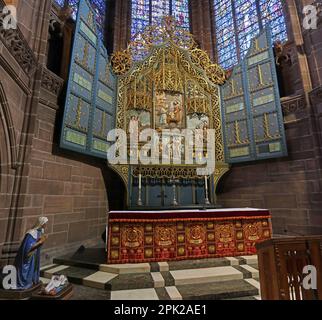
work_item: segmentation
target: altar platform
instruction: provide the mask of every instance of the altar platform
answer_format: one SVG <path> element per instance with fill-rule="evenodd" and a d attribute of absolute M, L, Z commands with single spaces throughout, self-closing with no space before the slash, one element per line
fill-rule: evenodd
<path fill-rule="evenodd" d="M 236 209 L 181 210 L 153 211 L 113 211 L 109 213 L 108 224 L 107 250 L 108 252 L 107 263 L 114 264 L 153 262 L 222 257 L 244 256 L 256 254 L 256 244 L 272 237 L 271 215 L 269 210 L 248 208 L 238 208 Z"/>

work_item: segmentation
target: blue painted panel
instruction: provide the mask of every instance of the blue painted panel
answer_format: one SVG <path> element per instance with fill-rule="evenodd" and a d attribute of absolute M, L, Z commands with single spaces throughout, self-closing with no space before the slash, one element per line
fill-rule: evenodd
<path fill-rule="evenodd" d="M 116 108 L 116 99 L 117 81 L 115 76 L 112 71 L 107 52 L 98 34 L 98 29 L 95 18 L 95 14 L 88 0 L 80 0 L 75 32 L 70 68 L 70 72 L 67 90 L 60 146 L 63 148 L 98 157 L 105 158 L 109 144 L 106 140 L 108 131 L 115 128 Z"/>
<path fill-rule="evenodd" d="M 276 72 L 275 61 L 271 37 L 270 28 L 267 28 L 256 37 L 252 42 L 251 48 L 242 62 L 234 68 L 232 75 L 225 85 L 221 87 L 221 100 L 223 128 L 225 149 L 225 155 L 227 163 L 239 163 L 243 162 L 282 157 L 287 156 L 287 149 L 284 125 Z"/>

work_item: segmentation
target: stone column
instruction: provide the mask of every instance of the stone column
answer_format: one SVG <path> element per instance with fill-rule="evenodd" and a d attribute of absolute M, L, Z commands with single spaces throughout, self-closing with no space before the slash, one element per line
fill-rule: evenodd
<path fill-rule="evenodd" d="M 213 0 L 191 0 L 190 5 L 191 31 L 195 38 L 197 42 L 203 50 L 207 51 L 211 58 L 214 59 L 215 57 L 214 51 L 215 45 L 214 47 L 215 33 L 212 31 L 214 30 L 213 11 Z"/>
<path fill-rule="evenodd" d="M 293 94 L 299 94 L 304 92 L 307 95 L 312 89 L 312 85 L 308 63 L 304 48 L 304 43 L 302 31 L 302 19 L 299 6 L 296 0 L 286 0 L 282 2 L 287 25 L 287 30 L 289 38 L 292 48 L 292 65 L 291 72 L 298 72 L 298 76 L 294 78 L 298 81 L 288 85 L 293 85 Z"/>
<path fill-rule="evenodd" d="M 306 5 L 314 5 L 316 8 L 318 14 L 317 19 L 317 29 L 309 29 L 307 30 L 303 28 L 303 33 L 304 49 L 307 56 L 308 63 L 311 75 L 312 83 L 312 89 L 322 86 L 322 40 L 321 42 L 322 36 L 322 3 L 319 1 L 303 0 L 302 8 Z"/>
<path fill-rule="evenodd" d="M 112 33 L 113 37 L 113 52 L 118 51 L 126 49 L 131 36 L 131 0 L 111 0 L 114 1 L 114 8 L 115 12 L 114 16 L 113 31 Z"/>

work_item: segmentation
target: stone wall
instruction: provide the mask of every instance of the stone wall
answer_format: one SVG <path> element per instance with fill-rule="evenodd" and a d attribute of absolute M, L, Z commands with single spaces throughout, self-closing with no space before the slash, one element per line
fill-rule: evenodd
<path fill-rule="evenodd" d="M 58 104 L 58 100 L 64 81 L 45 68 L 51 1 L 21 0 L 18 6 L 18 18 L 19 30 L 14 30 L 16 51 L 11 41 L 11 34 L 1 31 L 0 44 L 0 97 L 1 111 L 0 132 L 1 136 L 0 143 L 1 178 L 0 185 L 0 262 L 5 263 L 11 261 L 24 234 L 34 223 L 37 217 L 44 215 L 49 218 L 48 232 L 50 236 L 43 250 L 44 256 L 49 259 L 58 252 L 73 251 L 81 245 L 93 245 L 101 242 L 101 236 L 105 228 L 106 216 L 108 205 L 106 183 L 106 162 L 65 152 L 58 147 L 59 135 L 59 121 L 62 111 Z"/>
<path fill-rule="evenodd" d="M 219 203 L 226 207 L 250 207 L 267 208 L 271 210 L 273 217 L 273 225 L 274 233 L 280 235 L 322 234 L 322 194 L 321 163 L 318 156 L 315 143 L 315 135 L 312 129 L 314 119 L 308 115 L 300 119 L 285 124 L 289 156 L 284 159 L 279 159 L 254 163 L 234 165 L 226 177 L 220 182 L 218 198 Z"/>
<path fill-rule="evenodd" d="M 84 244 L 87 240 L 100 239 L 105 227 L 108 207 L 107 198 L 107 192 L 102 172 L 105 168 L 104 163 L 73 154 L 68 155 L 58 148 L 55 127 L 57 111 L 49 106 L 41 103 L 39 106 L 30 156 L 30 164 L 26 186 L 26 194 L 21 215 L 24 219 L 22 229 L 27 230 L 34 222 L 37 216 L 44 215 L 50 219 L 48 227 L 49 239 L 44 249 L 53 249 L 58 247 L 63 249 L 74 242 L 76 247 L 80 243 Z"/>

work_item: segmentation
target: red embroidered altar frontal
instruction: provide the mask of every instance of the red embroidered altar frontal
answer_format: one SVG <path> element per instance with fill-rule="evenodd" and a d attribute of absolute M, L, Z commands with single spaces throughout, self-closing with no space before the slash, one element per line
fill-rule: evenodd
<path fill-rule="evenodd" d="M 155 262 L 177 260 L 224 257 L 251 255 L 256 253 L 255 245 L 260 242 L 271 238 L 272 232 L 270 211 L 265 210 L 245 208 L 245 209 L 200 210 L 156 211 L 114 211 L 109 213 L 108 248 L 108 264 Z"/>

